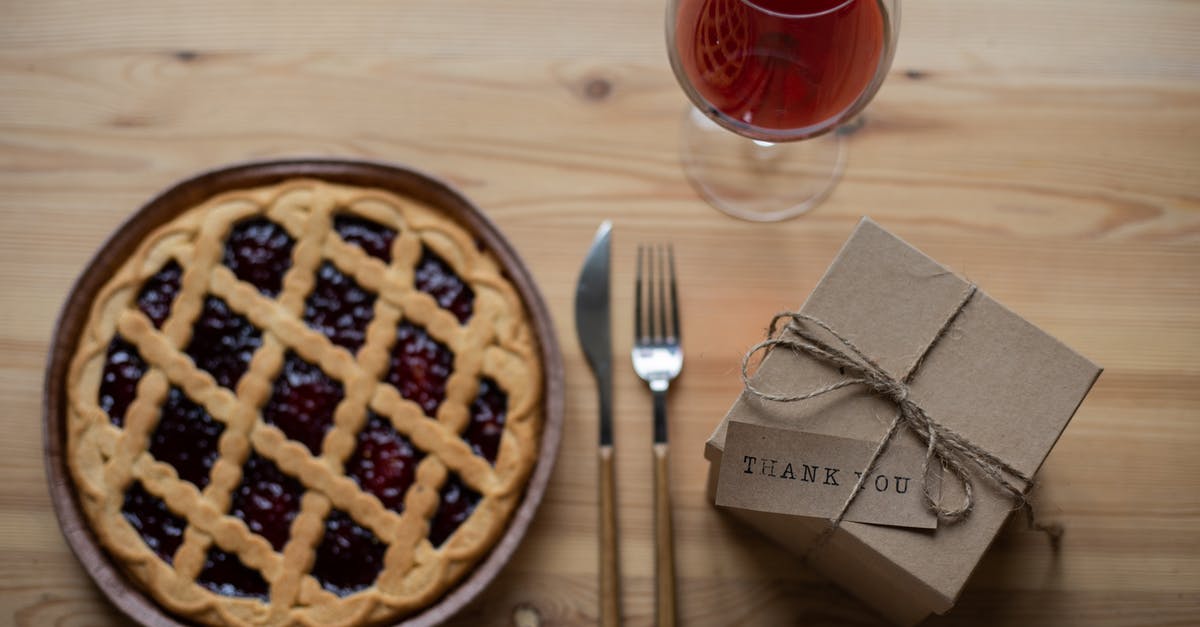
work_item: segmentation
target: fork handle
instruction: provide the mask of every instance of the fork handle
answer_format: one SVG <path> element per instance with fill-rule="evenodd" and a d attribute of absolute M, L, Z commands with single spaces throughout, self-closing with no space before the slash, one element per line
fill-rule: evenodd
<path fill-rule="evenodd" d="M 613 450 L 612 445 L 601 445 L 599 449 L 601 538 L 600 557 L 600 624 L 604 627 L 617 627 L 620 623 L 620 601 L 615 492 L 615 480 Z"/>
<path fill-rule="evenodd" d="M 675 567 L 673 533 L 668 474 L 668 444 L 664 442 L 654 444 L 653 448 L 655 460 L 655 533 L 656 567 L 656 627 L 673 627 L 676 622 Z"/>

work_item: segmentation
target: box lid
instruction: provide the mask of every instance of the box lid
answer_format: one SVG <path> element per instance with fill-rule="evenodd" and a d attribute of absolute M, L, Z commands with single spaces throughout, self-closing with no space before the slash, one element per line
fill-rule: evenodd
<path fill-rule="evenodd" d="M 867 218 L 862 220 L 801 309 L 847 337 L 896 378 L 902 378 L 913 363 L 924 354 L 910 385 L 910 397 L 935 420 L 1030 476 L 1037 471 L 1102 369 L 978 290 L 943 335 L 934 342 L 949 314 L 958 307 L 970 284 Z M 941 612 L 950 606 L 1012 509 L 1014 503 L 983 476 L 975 476 L 975 508 L 966 521 L 942 524 L 935 533 L 849 522 L 841 526 L 879 559 L 890 560 L 941 598 Z M 706 458 L 719 460 L 730 420 L 871 440 L 881 439 L 896 412 L 893 406 L 858 387 L 850 387 L 799 403 L 768 402 L 743 392 L 707 442 Z M 836 369 L 790 350 L 774 350 L 765 358 L 752 379 L 759 389 L 799 392 L 814 389 L 842 378 Z M 942 485 L 944 503 L 957 503 L 963 496 L 954 481 Z M 917 437 L 903 428 L 896 438 L 917 441 Z"/>

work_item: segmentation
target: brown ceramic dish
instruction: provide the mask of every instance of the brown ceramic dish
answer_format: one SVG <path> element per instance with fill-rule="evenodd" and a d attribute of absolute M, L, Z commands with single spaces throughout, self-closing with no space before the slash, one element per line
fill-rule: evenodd
<path fill-rule="evenodd" d="M 402 625 L 433 625 L 452 616 L 480 593 L 508 561 L 525 532 L 545 490 L 557 451 L 563 420 L 563 385 L 562 365 L 552 321 L 528 271 L 499 231 L 475 206 L 445 184 L 413 170 L 381 163 L 326 159 L 299 159 L 237 165 L 202 174 L 173 186 L 140 209 L 101 248 L 68 295 L 53 337 L 44 392 L 45 450 L 50 491 L 62 531 L 73 551 L 104 593 L 122 611 L 142 624 L 181 625 L 180 619 L 163 609 L 142 587 L 130 579 L 130 572 L 104 547 L 88 518 L 97 516 L 84 509 L 68 458 L 69 370 L 81 343 L 92 305 L 107 282 L 152 232 L 208 199 L 227 192 L 267 187 L 298 179 L 358 188 L 375 189 L 434 208 L 473 237 L 477 246 L 493 257 L 522 304 L 534 337 L 534 350 L 540 363 L 541 425 L 534 466 L 499 538 L 471 569 L 430 603 L 402 618 Z M 186 494 L 197 493 L 188 485 Z M 253 541 L 267 546 L 261 537 Z M 124 496 L 128 507 L 131 492 Z"/>

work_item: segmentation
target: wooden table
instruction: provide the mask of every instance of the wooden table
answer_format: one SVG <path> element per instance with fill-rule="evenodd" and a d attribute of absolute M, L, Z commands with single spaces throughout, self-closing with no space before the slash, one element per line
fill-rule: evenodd
<path fill-rule="evenodd" d="M 715 213 L 692 192 L 677 163 L 677 131 L 685 101 L 666 64 L 662 1 L 409 0 L 402 2 L 169 2 L 6 0 L 0 10 L 0 407 L 0 624 L 121 624 L 67 549 L 50 510 L 42 463 L 41 374 L 54 318 L 70 283 L 106 235 L 148 197 L 183 176 L 227 162 L 284 155 L 353 156 L 404 162 L 449 180 L 491 214 L 528 262 L 557 320 L 568 372 L 567 426 L 554 478 L 531 532 L 499 580 L 456 624 L 509 625 L 514 607 L 530 603 L 549 625 L 592 625 L 597 615 L 596 399 L 572 326 L 572 290 L 585 247 L 601 219 L 613 218 L 617 355 L 628 349 L 635 244 L 669 237 L 679 257 L 688 360 L 671 399 L 674 493 L 684 625 L 881 624 L 868 609 L 718 512 L 704 500 L 703 442 L 740 389 L 736 366 L 774 311 L 799 305 L 860 215 L 869 214 L 1107 369 L 1039 475 L 1042 510 L 1067 530 L 1057 557 L 1042 536 L 1011 524 L 986 557 L 953 612 L 931 624 L 1158 625 L 1200 622 L 1200 249 L 1200 3 L 1175 0 L 924 0 L 905 4 L 901 45 L 891 74 L 852 143 L 848 174 L 829 202 L 807 217 L 772 227 L 739 222 Z M 650 396 L 623 359 L 615 370 L 623 610 L 629 625 L 649 625 L 652 613 Z"/>

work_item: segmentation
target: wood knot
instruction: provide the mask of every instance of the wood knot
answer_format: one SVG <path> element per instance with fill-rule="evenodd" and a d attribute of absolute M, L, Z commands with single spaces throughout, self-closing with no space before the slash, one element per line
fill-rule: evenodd
<path fill-rule="evenodd" d="M 174 58 L 179 61 L 185 63 L 189 63 L 197 60 L 201 56 L 198 52 L 191 50 L 178 50 L 173 53 Z"/>
<path fill-rule="evenodd" d="M 542 618 L 540 612 L 533 606 L 527 603 L 522 603 L 514 608 L 512 616 L 512 623 L 514 627 L 539 627 L 542 623 Z"/>
<path fill-rule="evenodd" d="M 132 113 L 134 114 L 119 114 L 113 117 L 110 121 L 110 125 L 117 128 L 139 128 L 148 127 L 154 124 L 154 119 L 148 115 Z"/>
<path fill-rule="evenodd" d="M 608 79 L 602 78 L 594 78 L 587 81 L 584 85 L 583 90 L 583 94 L 586 99 L 594 101 L 601 101 L 607 98 L 611 93 L 613 89 L 612 83 Z"/>
<path fill-rule="evenodd" d="M 915 69 L 909 69 L 904 72 L 905 77 L 912 80 L 920 80 L 928 78 L 929 74 L 923 70 Z"/>

